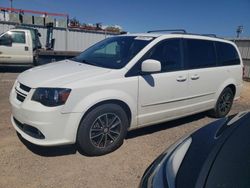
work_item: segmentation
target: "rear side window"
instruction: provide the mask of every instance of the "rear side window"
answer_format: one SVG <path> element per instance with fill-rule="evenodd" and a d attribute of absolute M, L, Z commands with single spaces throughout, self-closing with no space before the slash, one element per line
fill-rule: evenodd
<path fill-rule="evenodd" d="M 211 67 L 216 66 L 216 56 L 215 52 L 214 43 L 213 41 L 204 40 L 190 39 L 185 39 L 185 68 L 190 69 L 200 68 Z"/>
<path fill-rule="evenodd" d="M 221 42 L 216 42 L 216 48 L 218 60 L 218 65 L 222 66 L 231 65 L 235 65 L 240 64 L 240 61 L 239 56 L 235 48 L 235 47 L 230 44 Z"/>

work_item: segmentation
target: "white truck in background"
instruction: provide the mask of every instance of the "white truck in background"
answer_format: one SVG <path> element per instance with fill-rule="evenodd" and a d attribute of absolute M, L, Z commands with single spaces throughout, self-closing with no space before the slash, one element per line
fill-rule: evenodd
<path fill-rule="evenodd" d="M 27 64 L 40 65 L 64 59 L 71 58 L 79 54 L 81 52 L 69 51 L 53 51 L 54 47 L 55 39 L 52 38 L 53 34 L 53 27 L 48 26 L 47 31 L 46 49 L 43 49 L 39 38 L 41 35 L 38 30 L 33 28 L 27 27 L 23 27 L 19 26 L 4 33 L 0 34 L 0 65 L 23 65 Z"/>

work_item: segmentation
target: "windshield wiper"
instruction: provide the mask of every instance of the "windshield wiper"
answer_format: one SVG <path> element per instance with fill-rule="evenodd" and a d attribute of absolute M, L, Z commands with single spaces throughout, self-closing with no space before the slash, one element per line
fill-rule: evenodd
<path fill-rule="evenodd" d="M 71 58 L 70 60 L 77 62 L 82 62 L 80 60 L 75 57 Z"/>
<path fill-rule="evenodd" d="M 79 59 L 74 57 L 73 59 L 72 57 L 72 60 L 77 62 L 91 65 L 95 65 L 95 64 L 91 62 L 91 63 L 88 61 L 84 59 Z"/>
<path fill-rule="evenodd" d="M 75 58 L 70 59 L 79 63 L 82 63 L 95 66 L 100 67 L 107 68 L 103 66 L 102 65 L 91 61 L 91 62 L 85 59 L 79 59 L 75 57 Z"/>
<path fill-rule="evenodd" d="M 95 66 L 99 66 L 99 65 L 93 62 L 90 62 L 84 59 L 80 61 L 82 63 Z"/>
<path fill-rule="evenodd" d="M 92 65 L 93 64 L 88 61 L 84 59 L 79 62 L 83 63 Z"/>

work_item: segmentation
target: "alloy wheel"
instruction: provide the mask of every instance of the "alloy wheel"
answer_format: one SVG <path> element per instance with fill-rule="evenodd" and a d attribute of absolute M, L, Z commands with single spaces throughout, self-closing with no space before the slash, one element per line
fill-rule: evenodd
<path fill-rule="evenodd" d="M 109 146 L 117 140 L 121 133 L 121 121 L 119 117 L 116 114 L 112 113 L 105 113 L 96 118 L 90 129 L 90 139 L 92 143 L 95 147 L 101 148 L 105 148 Z"/>
<path fill-rule="evenodd" d="M 221 113 L 226 113 L 230 110 L 232 103 L 232 95 L 228 92 L 227 92 L 223 94 L 219 102 L 219 109 Z"/>

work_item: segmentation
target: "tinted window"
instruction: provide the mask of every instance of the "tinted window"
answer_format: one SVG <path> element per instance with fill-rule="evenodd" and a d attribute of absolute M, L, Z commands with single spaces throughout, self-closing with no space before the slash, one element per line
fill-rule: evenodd
<path fill-rule="evenodd" d="M 237 52 L 235 48 L 231 44 L 219 42 L 216 42 L 216 47 L 218 59 L 218 64 L 223 66 L 226 65 L 233 65 L 240 64 L 240 60 Z"/>
<path fill-rule="evenodd" d="M 179 39 L 169 39 L 162 42 L 161 42 L 150 50 L 143 59 L 143 60 L 148 59 L 152 59 L 157 60 L 161 62 L 162 70 L 162 72 L 180 70 L 182 67 L 181 49 L 180 45 L 181 40 Z"/>
<path fill-rule="evenodd" d="M 16 31 L 12 31 L 11 33 L 10 31 L 13 43 L 18 43 L 25 44 L 25 33 L 23 32 Z"/>
<path fill-rule="evenodd" d="M 186 43 L 185 52 L 186 61 L 185 62 L 185 67 L 191 69 L 196 68 L 200 68 L 216 66 L 216 56 L 215 52 L 214 43 L 213 41 L 204 40 L 190 39 L 185 39 Z"/>

